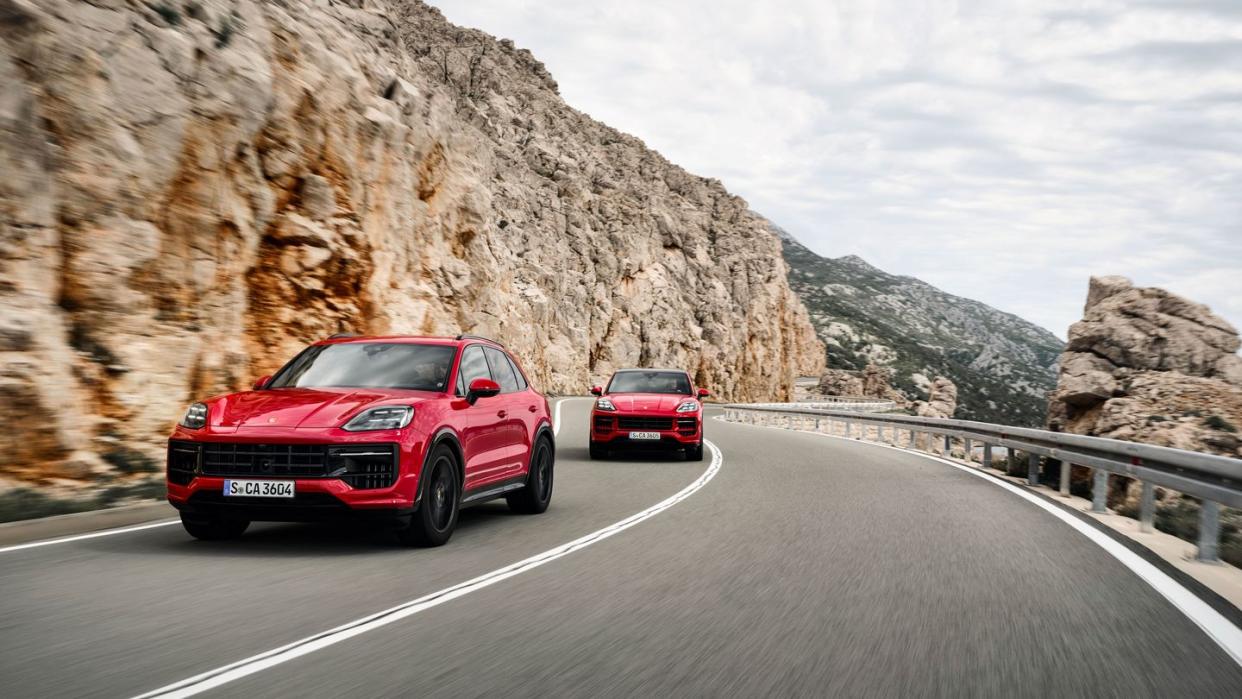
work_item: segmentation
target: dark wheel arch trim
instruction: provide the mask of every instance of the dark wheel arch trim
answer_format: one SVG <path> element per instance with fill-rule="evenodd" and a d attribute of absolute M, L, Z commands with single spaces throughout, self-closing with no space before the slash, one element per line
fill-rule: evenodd
<path fill-rule="evenodd" d="M 440 444 L 447 444 L 453 453 L 459 484 L 464 484 L 465 480 L 464 467 L 464 453 L 459 438 L 453 429 L 447 426 L 439 429 L 428 442 L 424 453 L 422 465 L 419 473 L 418 486 L 416 490 L 414 505 L 415 510 L 419 507 L 424 489 L 423 485 L 425 472 L 429 465 L 429 461 L 432 454 Z M 465 489 L 459 487 L 459 498 Z"/>
<path fill-rule="evenodd" d="M 554 458 L 556 446 L 555 441 L 555 435 L 550 423 L 548 422 L 542 422 L 536 430 L 535 439 L 532 443 L 532 456 L 533 454 L 533 445 L 540 438 L 545 436 L 548 440 L 553 453 Z"/>

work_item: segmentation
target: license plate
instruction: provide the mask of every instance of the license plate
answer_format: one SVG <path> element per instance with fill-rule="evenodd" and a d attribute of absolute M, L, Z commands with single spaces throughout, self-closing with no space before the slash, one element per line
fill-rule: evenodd
<path fill-rule="evenodd" d="M 225 480 L 223 486 L 223 495 L 232 497 L 236 496 L 243 497 L 270 497 L 293 498 L 295 494 L 295 482 L 284 480 Z"/>
<path fill-rule="evenodd" d="M 629 432 L 629 439 L 642 440 L 658 440 L 662 437 L 659 432 Z"/>

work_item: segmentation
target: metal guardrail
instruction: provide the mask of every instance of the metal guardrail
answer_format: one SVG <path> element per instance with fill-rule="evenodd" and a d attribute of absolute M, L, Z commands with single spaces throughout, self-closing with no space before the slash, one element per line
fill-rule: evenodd
<path fill-rule="evenodd" d="M 1059 488 L 1061 495 L 1069 496 L 1070 464 L 1093 469 L 1092 511 L 1105 513 L 1109 474 L 1137 479 L 1142 485 L 1139 519 L 1142 531 L 1151 531 L 1155 513 L 1154 487 L 1158 486 L 1202 499 L 1197 558 L 1202 561 L 1217 561 L 1220 531 L 1219 506 L 1242 508 L 1242 460 L 1135 442 L 970 421 L 869 413 L 809 407 L 798 404 L 723 405 L 726 420 L 756 423 L 758 417 L 772 415 L 789 428 L 805 427 L 823 432 L 826 424 L 830 434 L 867 439 L 873 430 L 877 440 L 901 446 L 901 431 L 907 432 L 906 447 L 916 449 L 922 441 L 930 452 L 935 452 L 934 434 L 943 439 L 943 454 L 951 457 L 954 439 L 962 441 L 967 462 L 974 463 L 974 442 L 983 445 L 981 468 L 991 468 L 993 446 L 1001 446 L 1028 454 L 1028 484 L 1039 483 L 1039 456 L 1061 460 Z M 892 435 L 885 440 L 886 428 Z"/>
<path fill-rule="evenodd" d="M 823 409 L 834 409 L 861 412 L 882 412 L 895 410 L 897 406 L 895 402 L 891 400 L 863 397 L 831 396 L 817 396 L 812 400 L 803 400 L 794 404 L 782 403 L 767 403 L 747 404 L 757 406 L 778 408 L 790 405 L 795 405 L 800 408 Z"/>

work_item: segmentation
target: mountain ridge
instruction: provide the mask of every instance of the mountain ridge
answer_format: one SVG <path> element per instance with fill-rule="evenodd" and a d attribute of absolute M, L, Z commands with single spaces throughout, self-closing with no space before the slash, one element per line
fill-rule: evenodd
<path fill-rule="evenodd" d="M 942 374 L 959 385 L 958 418 L 1036 427 L 1044 421 L 1047 393 L 1056 386 L 1056 362 L 1065 343 L 1045 328 L 976 300 L 954 295 L 916 277 L 888 274 L 854 253 L 836 258 L 823 257 L 806 247 L 788 232 L 773 224 L 789 271 L 790 285 L 806 305 L 819 337 L 827 345 L 827 367 L 859 371 L 870 363 L 893 369 L 893 385 L 910 399 L 923 398 L 932 378 Z"/>

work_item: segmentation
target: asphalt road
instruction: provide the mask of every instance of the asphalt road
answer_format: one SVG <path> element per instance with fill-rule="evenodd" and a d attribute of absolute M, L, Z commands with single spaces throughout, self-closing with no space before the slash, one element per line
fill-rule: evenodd
<path fill-rule="evenodd" d="M 1242 669 L 1194 624 L 1118 561 L 1051 515 L 980 478 L 919 456 L 827 437 L 710 421 L 707 435 L 724 457 L 713 479 L 672 507 L 607 538 L 479 590 L 209 690 L 206 696 L 723 696 L 1241 696 Z M 450 545 L 434 550 L 401 550 L 377 533 L 301 525 L 256 525 L 237 543 L 198 543 L 175 525 L 0 554 L 0 694 L 6 697 L 133 696 L 232 663 L 471 579 L 606 527 L 679 492 L 700 478 L 710 464 L 652 459 L 591 462 L 585 452 L 587 401 L 565 404 L 552 508 L 541 516 L 510 515 L 502 502 L 468 509 Z"/>

